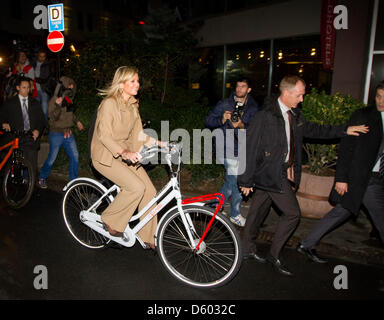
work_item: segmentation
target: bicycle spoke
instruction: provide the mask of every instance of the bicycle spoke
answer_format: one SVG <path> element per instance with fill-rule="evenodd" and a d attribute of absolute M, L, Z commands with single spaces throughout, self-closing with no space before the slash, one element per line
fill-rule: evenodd
<path fill-rule="evenodd" d="M 217 286 L 228 281 L 239 268 L 241 261 L 238 235 L 230 223 L 216 217 L 205 237 L 198 251 L 193 250 L 185 245 L 189 245 L 189 239 L 183 222 L 181 218 L 180 214 L 176 213 L 165 222 L 159 240 L 159 250 L 160 256 L 164 264 L 175 277 L 182 281 L 195 286 L 206 286 L 208 287 Z M 211 221 L 213 213 L 203 208 L 189 208 L 185 210 L 189 217 L 194 229 L 200 238 L 205 231 Z"/>
<path fill-rule="evenodd" d="M 63 213 L 65 222 L 73 237 L 82 244 L 90 248 L 101 248 L 105 246 L 106 242 L 111 241 L 81 222 L 80 217 L 80 212 L 87 209 L 93 205 L 103 194 L 101 190 L 90 182 L 80 182 L 75 185 L 70 187 L 65 194 L 63 202 Z M 110 202 L 109 198 L 103 198 L 100 203 L 93 212 L 100 215 Z"/>
<path fill-rule="evenodd" d="M 34 180 L 35 180 L 31 165 L 25 158 L 13 158 L 11 164 L 7 168 L 2 183 L 2 190 L 4 197 L 5 202 L 10 206 L 15 209 L 20 208 L 26 204 L 29 200 L 32 194 L 34 186 Z"/>

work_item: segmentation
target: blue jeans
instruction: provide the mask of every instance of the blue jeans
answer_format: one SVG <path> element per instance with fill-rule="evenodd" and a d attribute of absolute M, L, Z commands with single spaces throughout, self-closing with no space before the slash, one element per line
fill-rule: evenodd
<path fill-rule="evenodd" d="M 46 122 L 48 119 L 48 109 L 49 95 L 45 92 L 41 90 L 39 90 L 38 93 L 38 95 L 36 99 L 40 104 L 42 109 L 45 116 Z"/>
<path fill-rule="evenodd" d="M 40 175 L 40 179 L 47 179 L 51 171 L 53 164 L 56 159 L 58 152 L 62 145 L 69 159 L 69 177 L 70 181 L 78 177 L 78 169 L 79 157 L 76 142 L 73 133 L 69 137 L 64 139 L 64 133 L 56 132 L 49 132 L 49 141 L 50 147 L 48 156 L 41 170 Z"/>
<path fill-rule="evenodd" d="M 238 170 L 239 162 L 238 160 L 230 159 L 224 159 L 225 175 L 225 180 L 224 185 L 220 188 L 219 192 L 223 194 L 225 198 L 224 205 L 231 196 L 230 211 L 230 217 L 237 217 L 240 213 L 241 204 L 242 200 L 242 196 L 237 183 L 237 174 Z"/>

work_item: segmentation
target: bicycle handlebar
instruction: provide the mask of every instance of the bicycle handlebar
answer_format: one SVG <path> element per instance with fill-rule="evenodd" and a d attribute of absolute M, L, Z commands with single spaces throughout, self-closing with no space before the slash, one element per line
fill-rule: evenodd
<path fill-rule="evenodd" d="M 32 131 L 30 130 L 26 131 L 22 130 L 13 130 L 7 131 L 3 129 L 0 129 L 0 134 L 12 134 L 16 136 L 17 137 L 24 137 L 22 136 L 32 137 L 33 135 Z"/>
<path fill-rule="evenodd" d="M 164 148 L 164 147 L 155 146 L 149 147 L 144 147 L 141 152 L 138 153 L 142 156 L 142 157 L 140 161 L 138 161 L 135 165 L 143 163 L 145 160 L 149 160 L 151 158 L 157 153 L 162 153 L 175 154 L 175 153 L 180 151 L 182 147 L 181 143 L 173 142 L 169 142 L 168 147 Z M 123 159 L 122 161 L 126 163 L 128 165 L 132 165 L 132 161 L 128 159 Z"/>

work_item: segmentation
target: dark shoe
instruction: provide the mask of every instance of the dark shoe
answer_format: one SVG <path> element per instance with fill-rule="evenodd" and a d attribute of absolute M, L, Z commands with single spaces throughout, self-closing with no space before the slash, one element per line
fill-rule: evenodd
<path fill-rule="evenodd" d="M 247 254 L 243 256 L 243 259 L 246 260 L 255 260 L 260 263 L 266 263 L 266 259 L 261 257 L 257 252 L 253 252 L 248 254 Z"/>
<path fill-rule="evenodd" d="M 311 249 L 305 248 L 300 242 L 296 249 L 296 251 L 306 256 L 312 261 L 318 263 L 326 263 L 329 262 L 325 259 L 319 257 L 315 249 Z"/>
<path fill-rule="evenodd" d="M 271 263 L 275 270 L 279 273 L 286 276 L 293 276 L 293 273 L 288 270 L 279 259 L 276 259 L 270 255 L 268 255 L 266 259 L 267 262 Z"/>
<path fill-rule="evenodd" d="M 156 250 L 155 244 L 151 243 L 149 243 L 145 242 L 145 244 L 147 248 L 145 249 L 150 249 L 154 251 Z"/>
<path fill-rule="evenodd" d="M 39 187 L 39 188 L 43 189 L 47 189 L 48 187 L 45 179 L 39 179 L 37 184 Z"/>

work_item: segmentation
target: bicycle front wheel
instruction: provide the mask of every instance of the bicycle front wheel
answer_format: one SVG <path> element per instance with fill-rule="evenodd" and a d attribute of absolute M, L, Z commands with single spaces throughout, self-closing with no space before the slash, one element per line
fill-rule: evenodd
<path fill-rule="evenodd" d="M 20 157 L 14 157 L 9 163 L 6 168 L 2 183 L 2 190 L 3 196 L 5 201 L 8 206 L 14 209 L 18 209 L 26 205 L 30 199 L 32 195 L 35 183 L 35 174 L 32 167 L 31 163 L 27 159 Z"/>
<path fill-rule="evenodd" d="M 177 209 L 168 214 L 159 227 L 157 242 L 159 256 L 163 264 L 173 277 L 191 286 L 202 288 L 210 288 L 222 286 L 230 281 L 236 275 L 240 268 L 242 260 L 241 242 L 237 231 L 229 221 L 222 214 L 218 213 L 215 218 L 207 234 L 198 251 L 194 250 L 195 245 L 191 245 L 181 215 Z M 182 209 L 195 227 L 197 243 L 205 231 L 213 216 L 214 212 L 205 207 L 195 206 L 187 206 Z"/>
<path fill-rule="evenodd" d="M 71 234 L 79 243 L 88 248 L 95 249 L 103 248 L 110 240 L 87 226 L 80 219 L 80 212 L 88 209 L 105 193 L 95 184 L 88 181 L 78 181 L 68 188 L 64 196 L 62 204 L 62 211 L 65 223 L 66 226 Z M 94 210 L 94 212 L 100 215 L 107 207 L 111 202 L 109 198 L 105 197 L 98 206 Z"/>

